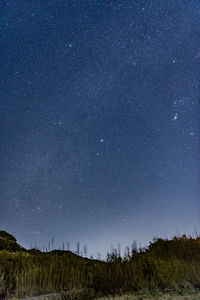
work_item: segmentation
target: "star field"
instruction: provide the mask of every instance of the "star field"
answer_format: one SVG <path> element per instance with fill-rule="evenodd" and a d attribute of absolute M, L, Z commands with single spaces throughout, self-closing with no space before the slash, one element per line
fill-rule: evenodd
<path fill-rule="evenodd" d="M 199 229 L 199 127 L 200 3 L 196 0 L 143 1 L 121 0 L 86 0 L 26 1 L 7 0 L 0 3 L 1 16 L 0 21 L 1 72 L 0 77 L 1 96 L 0 101 L 1 158 L 0 179 L 0 227 L 15 235 L 20 243 L 27 247 L 36 242 L 41 246 L 54 237 L 57 248 L 70 240 L 70 248 L 75 249 L 77 240 L 87 245 L 90 253 L 103 253 L 118 242 L 125 246 L 135 239 L 142 245 L 146 244 L 156 236 L 169 237 L 179 233 L 191 233 Z"/>

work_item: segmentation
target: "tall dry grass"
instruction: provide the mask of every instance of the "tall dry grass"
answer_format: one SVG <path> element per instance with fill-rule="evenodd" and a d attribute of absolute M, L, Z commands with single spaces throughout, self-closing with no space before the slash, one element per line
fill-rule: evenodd
<path fill-rule="evenodd" d="M 62 292 L 63 299 L 70 300 L 88 300 L 100 296 L 134 293 L 144 291 L 156 295 L 167 290 L 177 293 L 184 291 L 190 293 L 200 289 L 200 238 L 184 237 L 168 240 L 158 239 L 153 241 L 147 249 L 134 249 L 127 251 L 127 255 L 122 258 L 116 250 L 109 254 L 107 262 L 86 259 L 76 255 L 68 251 L 55 251 L 48 253 L 44 253 L 36 251 L 29 252 L 23 251 L 10 252 L 5 250 L 0 250 L 0 297 L 2 298 L 14 296 L 20 298 L 24 297 L 49 293 L 58 293 Z"/>

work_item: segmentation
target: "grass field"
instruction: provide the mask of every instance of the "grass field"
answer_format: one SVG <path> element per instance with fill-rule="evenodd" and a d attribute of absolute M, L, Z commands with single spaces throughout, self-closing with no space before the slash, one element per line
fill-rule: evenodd
<path fill-rule="evenodd" d="M 112 297 L 103 298 L 99 299 L 94 299 L 97 300 L 150 300 L 154 299 L 165 300 L 200 300 L 200 293 L 197 294 L 184 296 L 178 295 L 171 295 L 169 294 L 153 296 L 141 295 L 143 294 L 137 295 L 128 295 Z"/>
<path fill-rule="evenodd" d="M 49 252 L 43 252 L 37 249 L 26 250 L 17 244 L 15 237 L 3 231 L 0 231 L 0 299 L 6 299 L 15 297 L 19 299 L 27 299 L 27 297 L 55 293 L 62 294 L 62 300 L 93 300 L 99 297 L 106 297 L 101 300 L 170 299 L 200 299 L 200 294 L 190 295 L 200 291 L 200 236 L 188 237 L 184 236 L 180 237 L 175 237 L 171 240 L 155 239 L 146 249 L 138 249 L 134 246 L 128 250 L 124 257 L 121 256 L 120 251 L 114 250 L 110 253 L 105 261 L 90 259 L 78 255 L 69 251 L 59 250 L 53 250 Z M 106 295 L 125 295 L 136 292 L 139 294 L 120 297 L 110 298 Z M 151 296 L 153 292 L 155 296 Z"/>

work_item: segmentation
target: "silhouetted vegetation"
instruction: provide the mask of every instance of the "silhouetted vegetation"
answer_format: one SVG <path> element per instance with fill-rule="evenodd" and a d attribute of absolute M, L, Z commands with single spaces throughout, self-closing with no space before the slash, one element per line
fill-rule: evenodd
<path fill-rule="evenodd" d="M 125 256 L 121 258 L 120 249 L 114 249 L 107 257 L 107 261 L 94 260 L 79 256 L 80 249 L 80 245 L 77 246 L 76 254 L 69 251 L 59 250 L 54 250 L 50 252 L 42 252 L 37 249 L 27 250 L 18 245 L 14 237 L 4 232 L 0 232 L 0 297 L 4 298 L 13 296 L 20 297 L 36 295 L 48 293 L 62 293 L 62 299 L 94 299 L 94 297 L 146 291 L 152 293 L 172 291 L 170 292 L 194 291 L 200 289 L 200 237 L 176 237 L 171 240 L 155 239 L 146 249 L 137 249 L 135 242 L 131 248 L 127 248 Z M 86 255 L 87 249 L 85 245 L 83 253 Z"/>

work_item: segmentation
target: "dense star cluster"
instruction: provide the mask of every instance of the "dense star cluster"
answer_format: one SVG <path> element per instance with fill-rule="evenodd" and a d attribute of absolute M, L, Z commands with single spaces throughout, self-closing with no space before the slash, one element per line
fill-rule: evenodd
<path fill-rule="evenodd" d="M 0 85 L 1 90 L 0 113 L 1 146 L 0 151 L 1 164 L 0 173 L 0 228 L 13 233 L 25 247 L 36 242 L 42 246 L 54 237 L 55 247 L 61 246 L 63 241 L 73 249 L 79 240 L 81 245 L 87 244 L 90 253 L 104 252 L 112 245 L 126 245 L 134 239 L 143 245 L 156 236 L 169 237 L 178 233 L 191 233 L 199 229 L 199 137 L 200 3 L 196 0 L 143 1 L 119 0 L 71 0 L 27 1 L 7 0 L 0 3 L 1 16 L 0 21 L 1 64 Z"/>

